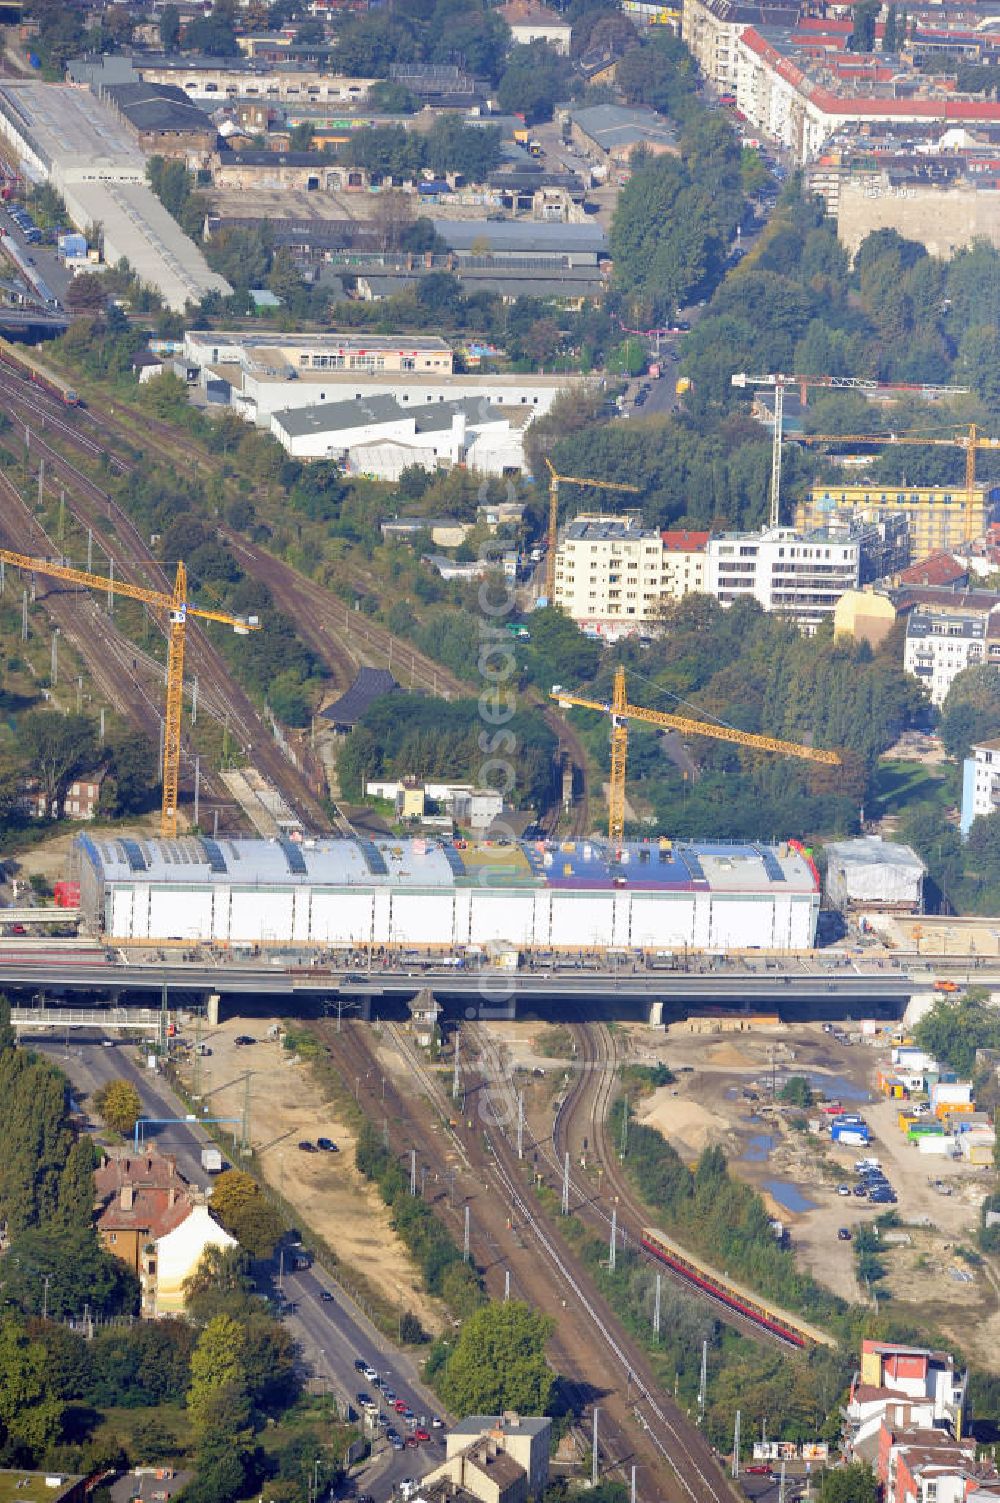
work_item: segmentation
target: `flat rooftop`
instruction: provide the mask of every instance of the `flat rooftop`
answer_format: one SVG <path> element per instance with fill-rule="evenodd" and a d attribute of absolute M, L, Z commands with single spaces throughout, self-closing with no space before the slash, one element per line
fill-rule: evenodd
<path fill-rule="evenodd" d="M 320 334 L 263 333 L 252 331 L 200 330 L 188 330 L 184 339 L 190 351 L 200 348 L 207 350 L 235 348 L 251 353 L 255 350 L 282 351 L 286 350 L 343 353 L 351 351 L 373 352 L 451 354 L 451 345 L 442 338 L 430 336 L 397 335 L 389 336 L 359 332 L 328 330 Z"/>
<path fill-rule="evenodd" d="M 27 80 L 4 80 L 0 85 L 0 112 L 16 133 L 56 177 L 115 178 L 145 182 L 145 159 L 118 118 L 89 91 L 70 85 Z"/>
<path fill-rule="evenodd" d="M 83 1481 L 82 1476 L 55 1472 L 33 1472 L 15 1469 L 1 1469 L 0 1474 L 0 1503 L 57 1503 L 64 1495 Z"/>
<path fill-rule="evenodd" d="M 575 519 L 567 525 L 564 535 L 565 541 L 586 541 L 591 542 L 621 540 L 638 540 L 644 537 L 659 540 L 659 535 L 655 529 L 645 529 L 638 520 L 616 517 L 588 517 L 583 516 Z"/>
<path fill-rule="evenodd" d="M 497 399 L 512 404 L 520 403 L 524 391 L 576 389 L 594 384 L 595 378 L 569 374 L 506 374 L 494 375 L 386 371 L 372 374 L 360 371 L 321 371 L 303 370 L 298 372 L 293 387 L 312 385 L 353 391 L 359 401 L 388 387 L 403 389 L 407 394 L 404 400 L 419 400 L 422 392 L 426 401 L 438 401 L 437 396 L 426 395 L 426 389 L 453 391 L 456 400 L 480 390 L 485 394 L 494 391 L 511 394 Z M 222 361 L 205 366 L 211 374 L 231 383 L 235 390 L 242 390 L 246 380 L 266 380 L 260 373 L 251 374 Z M 272 379 L 275 385 L 289 386 L 286 378 L 277 373 Z"/>
<path fill-rule="evenodd" d="M 827 844 L 825 848 L 829 860 L 838 862 L 843 866 L 898 868 L 902 867 L 923 873 L 926 869 L 918 855 L 908 846 L 890 841 L 884 841 L 875 835 Z"/>
<path fill-rule="evenodd" d="M 617 848 L 604 841 L 530 842 L 507 846 L 441 843 L 432 840 L 323 838 L 304 841 L 181 837 L 173 840 L 105 839 L 87 834 L 78 838 L 76 847 L 107 884 L 223 885 L 244 888 L 332 887 L 336 888 L 381 887 L 447 891 L 463 886 L 590 891 L 634 890 L 665 895 L 697 891 L 770 895 L 776 888 L 791 895 L 818 892 L 818 877 L 812 863 L 793 845 L 770 846 L 757 843 L 633 842 Z"/>

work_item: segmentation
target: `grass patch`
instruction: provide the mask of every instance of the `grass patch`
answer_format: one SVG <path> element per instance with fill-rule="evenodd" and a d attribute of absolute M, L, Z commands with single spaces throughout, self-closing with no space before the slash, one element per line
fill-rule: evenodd
<path fill-rule="evenodd" d="M 900 812 L 907 805 L 917 802 L 941 802 L 947 797 L 946 782 L 943 769 L 932 768 L 920 762 L 901 759 L 879 761 L 875 775 L 876 814 L 880 817 Z"/>
<path fill-rule="evenodd" d="M 568 1059 L 574 1057 L 575 1051 L 573 1035 L 568 1027 L 561 1025 L 546 1027 L 538 1036 L 535 1045 L 537 1053 L 547 1058 Z"/>

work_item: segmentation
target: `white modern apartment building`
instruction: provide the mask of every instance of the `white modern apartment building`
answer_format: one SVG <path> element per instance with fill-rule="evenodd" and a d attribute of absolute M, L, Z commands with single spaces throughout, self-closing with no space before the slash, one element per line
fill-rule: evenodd
<path fill-rule="evenodd" d="M 991 739 L 971 745 L 971 756 L 963 762 L 963 787 L 961 809 L 960 828 L 963 839 L 967 836 L 974 819 L 991 815 L 1000 810 L 1000 739 Z"/>
<path fill-rule="evenodd" d="M 966 668 L 980 664 L 985 660 L 988 618 L 981 616 L 950 614 L 919 608 L 912 612 L 907 627 L 904 654 L 904 669 L 917 677 L 927 690 L 933 704 L 940 706 L 946 698 L 954 679 Z"/>
<path fill-rule="evenodd" d="M 659 531 L 645 527 L 637 517 L 580 514 L 567 526 L 557 550 L 554 599 L 582 629 L 610 639 L 636 631 L 657 619 L 663 598 L 662 575 L 663 546 Z"/>
<path fill-rule="evenodd" d="M 862 543 L 855 537 L 833 536 L 824 530 L 801 535 L 791 528 L 777 527 L 758 533 L 725 534 L 708 540 L 704 589 L 726 606 L 745 596 L 757 600 L 764 610 L 792 618 L 803 630 L 812 631 L 826 616 L 832 616 L 841 594 L 858 586 Z"/>

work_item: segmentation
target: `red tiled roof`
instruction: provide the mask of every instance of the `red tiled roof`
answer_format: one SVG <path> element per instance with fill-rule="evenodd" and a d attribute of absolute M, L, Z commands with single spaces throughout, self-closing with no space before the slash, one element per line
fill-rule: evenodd
<path fill-rule="evenodd" d="M 932 554 L 901 571 L 898 577 L 898 583 L 930 586 L 951 584 L 967 579 L 968 570 L 950 554 L 942 551 Z"/>
<path fill-rule="evenodd" d="M 180 1189 L 173 1192 L 165 1189 L 139 1189 L 134 1192 L 131 1206 L 127 1209 L 123 1207 L 119 1195 L 112 1199 L 98 1218 L 97 1225 L 101 1231 L 138 1231 L 149 1235 L 150 1240 L 154 1240 L 173 1230 L 186 1220 L 192 1209 L 191 1199 Z"/>
<path fill-rule="evenodd" d="M 708 531 L 669 530 L 661 532 L 661 540 L 666 551 L 673 552 L 697 552 L 705 550 L 710 535 Z"/>

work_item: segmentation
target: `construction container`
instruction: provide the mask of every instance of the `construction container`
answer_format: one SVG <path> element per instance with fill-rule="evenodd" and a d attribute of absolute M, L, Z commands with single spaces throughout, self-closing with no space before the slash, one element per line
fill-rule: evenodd
<path fill-rule="evenodd" d="M 973 1099 L 973 1089 L 971 1081 L 945 1080 L 940 1080 L 930 1088 L 930 1099 L 933 1110 L 937 1111 L 940 1106 L 971 1106 Z"/>
<path fill-rule="evenodd" d="M 975 1104 L 970 1100 L 969 1102 L 941 1103 L 937 1104 L 934 1109 L 935 1116 L 942 1120 L 954 1116 L 975 1113 Z"/>
<path fill-rule="evenodd" d="M 921 1119 L 911 1125 L 906 1135 L 908 1140 L 912 1142 L 918 1142 L 923 1136 L 944 1136 L 944 1130 L 940 1122 L 934 1119 Z"/>
<path fill-rule="evenodd" d="M 906 1133 L 912 1125 L 920 1119 L 913 1114 L 910 1110 L 900 1110 L 897 1118 L 899 1130 Z"/>
<path fill-rule="evenodd" d="M 945 1134 L 938 1136 L 931 1134 L 925 1134 L 918 1139 L 918 1151 L 923 1154 L 934 1154 L 942 1156 L 952 1155 L 955 1151 L 955 1140 L 951 1135 Z"/>
<path fill-rule="evenodd" d="M 836 1120 L 831 1126 L 831 1138 L 833 1142 L 848 1145 L 867 1145 L 870 1140 L 870 1131 L 867 1124 L 862 1120 Z"/>
<path fill-rule="evenodd" d="M 964 1160 L 970 1163 L 978 1165 L 989 1165 L 993 1163 L 995 1148 L 995 1134 L 988 1137 L 977 1134 L 964 1134 L 958 1140 L 958 1146 Z"/>

